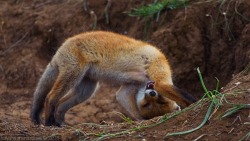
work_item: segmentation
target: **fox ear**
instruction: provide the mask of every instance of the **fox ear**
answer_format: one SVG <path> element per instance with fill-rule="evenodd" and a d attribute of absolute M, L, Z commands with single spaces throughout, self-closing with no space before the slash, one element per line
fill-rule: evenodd
<path fill-rule="evenodd" d="M 197 101 L 197 100 L 192 97 L 192 95 L 181 89 L 175 86 L 174 87 L 174 88 L 182 97 L 184 99 L 187 101 L 189 101 L 190 105 L 191 104 Z"/>
<path fill-rule="evenodd" d="M 154 89 L 155 83 L 156 82 L 150 81 L 146 84 L 146 90 L 149 89 Z"/>
<path fill-rule="evenodd" d="M 193 103 L 195 100 L 187 93 L 186 93 L 180 89 L 174 86 L 175 85 L 171 85 L 164 83 L 160 83 L 155 85 L 156 90 L 159 94 L 168 98 L 173 101 L 174 101 L 182 108 L 186 107 Z"/>

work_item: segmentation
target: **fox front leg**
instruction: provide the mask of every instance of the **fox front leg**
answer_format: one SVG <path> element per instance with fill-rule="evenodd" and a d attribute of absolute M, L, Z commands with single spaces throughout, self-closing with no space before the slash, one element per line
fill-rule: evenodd
<path fill-rule="evenodd" d="M 142 119 L 142 116 L 141 116 L 136 103 L 137 103 L 136 100 L 136 95 L 138 91 L 139 87 L 138 85 L 126 84 L 125 86 L 125 84 L 121 86 L 119 90 L 118 90 L 116 94 L 116 98 L 119 104 L 128 111 L 131 116 L 136 119 Z"/>

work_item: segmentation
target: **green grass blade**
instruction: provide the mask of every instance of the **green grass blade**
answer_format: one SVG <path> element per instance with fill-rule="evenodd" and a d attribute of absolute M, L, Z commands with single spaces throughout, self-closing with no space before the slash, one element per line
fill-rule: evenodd
<path fill-rule="evenodd" d="M 200 80 L 201 83 L 204 91 L 205 91 L 205 93 L 208 97 L 211 101 L 212 100 L 212 96 L 210 95 L 209 94 L 209 93 L 204 83 L 203 78 L 202 76 L 199 68 L 197 68 L 197 70 Z"/>
<path fill-rule="evenodd" d="M 250 139 L 250 130 L 246 135 L 242 137 L 239 141 L 244 141 L 245 140 L 246 141 Z"/>
<path fill-rule="evenodd" d="M 216 82 L 216 89 L 215 89 L 218 93 L 219 89 L 219 79 L 216 77 L 215 76 Z"/>
<path fill-rule="evenodd" d="M 223 118 L 227 117 L 235 113 L 244 108 L 250 108 L 250 104 L 236 104 L 238 105 L 234 105 L 232 108 L 228 109 L 222 117 Z"/>
<path fill-rule="evenodd" d="M 197 127 L 187 131 L 172 133 L 168 133 L 164 138 L 168 137 L 169 136 L 174 136 L 179 135 L 188 134 L 195 131 L 199 129 L 203 126 L 204 126 L 204 125 L 207 121 L 210 116 L 212 109 L 213 105 L 214 107 L 214 102 L 211 102 L 211 103 L 206 114 L 204 119 L 202 123 L 198 126 Z"/>
<path fill-rule="evenodd" d="M 131 118 L 127 117 L 123 114 L 119 112 L 115 112 L 117 111 L 113 112 L 115 114 L 125 121 L 126 122 L 130 124 L 133 124 L 134 122 Z"/>
<path fill-rule="evenodd" d="M 114 133 L 110 134 L 112 133 L 104 134 L 106 133 L 92 134 L 94 135 L 98 137 L 99 138 L 94 139 L 94 141 L 102 140 L 105 139 L 113 137 L 117 137 L 125 135 L 130 133 L 134 131 L 137 131 L 143 129 L 154 127 L 163 123 L 170 119 L 175 117 L 182 113 L 183 113 L 192 109 L 195 107 L 197 107 L 200 103 L 201 105 L 202 100 L 204 99 L 205 95 L 204 95 L 202 99 L 198 101 L 195 105 L 191 106 L 188 107 L 180 111 L 178 111 L 168 116 L 167 117 L 167 113 L 164 117 L 163 115 L 162 119 L 158 122 L 150 125 L 142 126 L 137 126 L 133 128 L 126 130 Z"/>

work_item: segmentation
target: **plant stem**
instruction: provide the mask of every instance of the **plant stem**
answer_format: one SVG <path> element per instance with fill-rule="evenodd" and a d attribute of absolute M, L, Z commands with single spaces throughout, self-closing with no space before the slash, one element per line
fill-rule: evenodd
<path fill-rule="evenodd" d="M 212 101 L 211 102 L 211 103 L 209 107 L 205 117 L 202 123 L 197 127 L 187 131 L 181 132 L 172 133 L 168 133 L 164 138 L 168 137 L 169 136 L 173 136 L 186 134 L 190 133 L 199 129 L 203 126 L 204 126 L 204 125 L 208 120 L 208 119 L 210 116 L 212 110 L 212 106 L 213 107 L 215 103 Z"/>

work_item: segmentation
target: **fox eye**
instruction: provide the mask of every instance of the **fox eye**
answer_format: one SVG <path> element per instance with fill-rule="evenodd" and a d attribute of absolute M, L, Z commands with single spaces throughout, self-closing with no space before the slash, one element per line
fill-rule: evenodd
<path fill-rule="evenodd" d="M 141 106 L 143 107 L 147 107 L 151 104 L 147 103 L 143 105 Z"/>
<path fill-rule="evenodd" d="M 168 103 L 164 101 L 157 101 L 157 103 L 163 105 Z"/>

